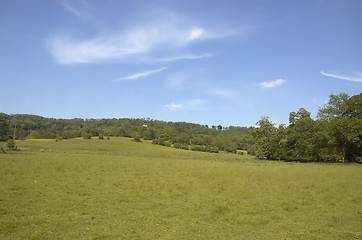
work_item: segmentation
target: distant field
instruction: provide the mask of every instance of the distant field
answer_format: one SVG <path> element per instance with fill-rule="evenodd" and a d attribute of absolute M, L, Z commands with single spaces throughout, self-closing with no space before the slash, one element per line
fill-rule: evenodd
<path fill-rule="evenodd" d="M 15 142 L 23 150 L 0 155 L 0 239 L 329 239 L 362 239 L 362 165 L 354 164 L 289 163 L 283 162 L 261 161 L 247 155 L 220 153 L 216 154 L 188 151 L 154 145 L 148 142 L 137 143 L 125 138 L 111 138 L 111 140 L 93 140 L 75 139 L 56 142 L 52 140 L 28 140 Z M 0 147 L 6 145 L 0 142 Z"/>

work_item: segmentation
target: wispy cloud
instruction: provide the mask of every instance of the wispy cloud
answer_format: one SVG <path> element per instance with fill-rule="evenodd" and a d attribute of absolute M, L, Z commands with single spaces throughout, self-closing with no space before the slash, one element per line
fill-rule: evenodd
<path fill-rule="evenodd" d="M 158 69 L 147 71 L 142 72 L 133 74 L 128 76 L 119 78 L 115 80 L 116 82 L 121 81 L 133 80 L 144 77 L 157 73 L 158 73 L 165 70 L 167 68 L 160 68 Z"/>
<path fill-rule="evenodd" d="M 343 80 L 358 82 L 362 82 L 362 73 L 357 72 L 357 73 L 354 74 L 354 76 L 346 76 L 338 75 L 327 73 L 322 70 L 321 69 L 320 73 L 325 76 L 331 77 Z"/>
<path fill-rule="evenodd" d="M 64 8 L 74 15 L 79 18 L 86 19 L 90 18 L 91 16 L 89 12 L 89 8 L 90 8 L 89 4 L 84 0 L 75 0 L 71 1 L 65 0 L 61 0 L 60 3 Z"/>
<path fill-rule="evenodd" d="M 265 81 L 266 82 L 261 82 L 259 85 L 265 88 L 271 88 L 285 84 L 287 81 L 288 80 L 280 79 L 275 79 L 277 80 L 267 82 Z"/>
<path fill-rule="evenodd" d="M 58 63 L 69 65 L 87 63 L 101 63 L 107 61 L 119 59 L 152 61 L 156 62 L 171 61 L 186 59 L 186 60 L 203 58 L 212 56 L 211 52 L 199 55 L 191 54 L 179 54 L 174 56 L 173 52 L 181 52 L 182 49 L 196 42 L 225 37 L 230 35 L 229 33 L 220 31 L 213 31 L 204 27 L 199 27 L 191 26 L 181 20 L 181 18 L 173 17 L 168 21 L 164 19 L 161 21 L 156 21 L 131 27 L 127 30 L 114 33 L 115 34 L 104 35 L 83 39 L 75 39 L 68 34 L 59 33 L 51 37 L 48 41 L 48 49 Z M 77 14 L 70 6 L 66 8 Z M 164 57 L 168 55 L 172 55 L 169 57 Z"/>
<path fill-rule="evenodd" d="M 205 58 L 211 57 L 214 55 L 210 53 L 206 53 L 204 54 L 196 55 L 190 54 L 174 56 L 163 58 L 156 59 L 152 59 L 152 61 L 157 62 L 165 62 L 169 61 L 184 60 L 189 60 Z"/>
<path fill-rule="evenodd" d="M 172 104 L 165 104 L 164 106 L 167 110 L 174 111 L 179 110 L 184 108 L 184 106 L 180 104 L 170 103 Z"/>

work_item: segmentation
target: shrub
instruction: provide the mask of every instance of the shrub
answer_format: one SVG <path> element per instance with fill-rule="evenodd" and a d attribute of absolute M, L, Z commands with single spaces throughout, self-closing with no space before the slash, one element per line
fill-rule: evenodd
<path fill-rule="evenodd" d="M 136 137 L 132 140 L 135 142 L 142 142 L 140 138 L 138 137 Z"/>
<path fill-rule="evenodd" d="M 17 147 L 14 140 L 11 139 L 7 141 L 6 148 L 11 151 L 13 151 L 17 150 Z"/>
<path fill-rule="evenodd" d="M 214 153 L 218 153 L 219 152 L 218 147 L 214 146 L 211 146 L 208 150 L 209 152 Z"/>
<path fill-rule="evenodd" d="M 60 136 L 56 137 L 55 140 L 56 142 L 61 141 L 64 139 Z"/>
<path fill-rule="evenodd" d="M 84 139 L 91 139 L 92 135 L 89 133 L 84 133 L 83 136 Z"/>
<path fill-rule="evenodd" d="M 199 145 L 191 145 L 191 150 L 194 151 L 205 151 L 205 146 Z"/>
<path fill-rule="evenodd" d="M 175 148 L 188 150 L 189 149 L 189 145 L 188 145 L 184 143 L 185 144 L 179 143 L 175 143 L 174 146 Z"/>
<path fill-rule="evenodd" d="M 101 134 L 97 137 L 102 140 L 104 139 L 103 134 Z"/>

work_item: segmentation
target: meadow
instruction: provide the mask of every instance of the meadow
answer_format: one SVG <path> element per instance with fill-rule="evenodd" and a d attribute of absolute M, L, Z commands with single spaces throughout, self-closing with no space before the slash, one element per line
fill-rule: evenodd
<path fill-rule="evenodd" d="M 358 164 L 334 164 L 263 161 L 247 155 L 193 152 L 155 145 L 148 142 L 137 143 L 128 138 L 112 138 L 108 140 L 98 140 L 71 139 L 57 142 L 53 140 L 35 140 L 15 141 L 22 150 L 0 154 L 0 239 L 358 239 L 362 238 L 362 166 Z"/>

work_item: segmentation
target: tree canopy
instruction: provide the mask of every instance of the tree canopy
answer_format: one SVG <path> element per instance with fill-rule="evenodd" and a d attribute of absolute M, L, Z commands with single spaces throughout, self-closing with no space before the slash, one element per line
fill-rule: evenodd
<path fill-rule="evenodd" d="M 310 161 L 354 162 L 361 162 L 362 146 L 361 138 L 362 136 L 362 94 L 357 95 L 350 97 L 344 93 L 336 95 L 330 95 L 329 101 L 324 107 L 320 108 L 317 117 L 317 121 L 312 119 L 309 112 L 302 108 L 295 112 L 291 112 L 289 116 L 289 126 L 276 128 L 274 124 L 267 118 L 263 118 L 257 123 L 258 127 L 251 127 L 250 130 L 256 141 L 250 152 L 263 159 Z"/>

